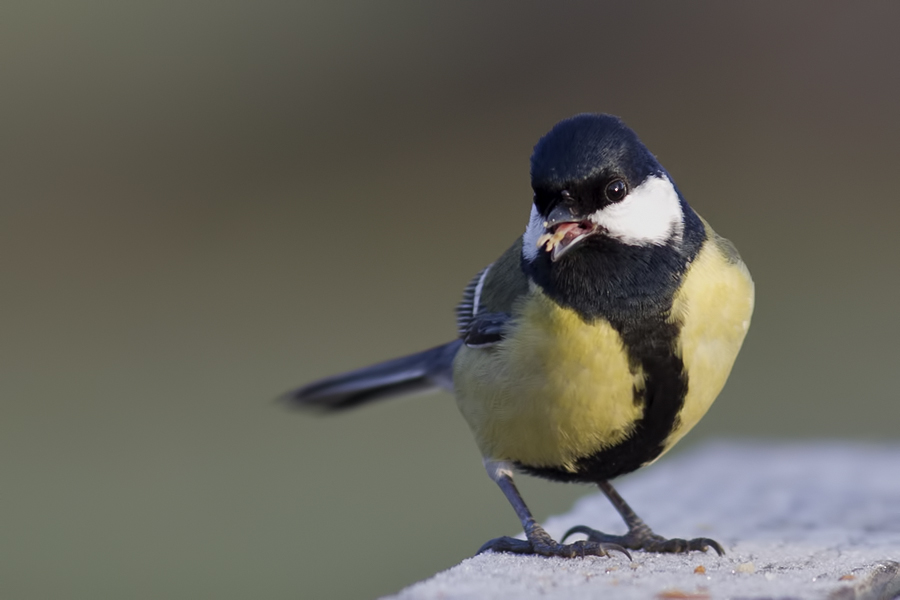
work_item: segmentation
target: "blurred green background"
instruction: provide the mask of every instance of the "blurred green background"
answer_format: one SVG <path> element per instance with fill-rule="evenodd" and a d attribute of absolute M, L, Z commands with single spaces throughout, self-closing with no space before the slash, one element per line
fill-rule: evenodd
<path fill-rule="evenodd" d="M 900 4 L 791 2 L 382 3 L 37 1 L 6 0 L 0 10 L 0 366 L 0 597 L 15 598 L 367 598 L 389 593 L 469 556 L 488 538 L 520 530 L 514 514 L 482 470 L 479 455 L 449 395 L 382 403 L 329 419 L 294 413 L 272 402 L 281 392 L 315 378 L 433 345 L 454 336 L 453 307 L 467 281 L 524 230 L 529 210 L 528 160 L 532 146 L 556 121 L 584 110 L 623 116 L 667 167 L 692 205 L 740 248 L 757 282 L 758 306 L 746 346 L 721 399 L 677 452 L 710 437 L 897 439 L 900 318 L 898 163 L 900 156 Z M 539 518 L 566 510 L 588 488 L 521 479 L 522 490 Z"/>

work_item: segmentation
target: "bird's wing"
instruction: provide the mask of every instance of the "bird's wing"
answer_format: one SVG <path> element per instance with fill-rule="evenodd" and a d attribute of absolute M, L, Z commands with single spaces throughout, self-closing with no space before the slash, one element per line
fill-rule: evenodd
<path fill-rule="evenodd" d="M 502 340 L 506 331 L 510 325 L 517 300 L 528 291 L 527 278 L 521 268 L 522 241 L 520 237 L 500 258 L 477 274 L 465 288 L 462 299 L 456 310 L 459 337 L 470 347 L 486 347 L 497 343 Z"/>
<path fill-rule="evenodd" d="M 457 326 L 459 337 L 464 339 L 468 333 L 473 322 L 479 313 L 482 312 L 481 299 L 484 283 L 490 270 L 493 265 L 488 265 L 477 274 L 469 283 L 464 290 L 462 299 L 456 308 Z"/>
<path fill-rule="evenodd" d="M 471 322 L 467 331 L 462 337 L 462 339 L 468 347 L 477 348 L 485 347 L 493 345 L 501 341 L 504 337 L 511 319 L 510 315 L 506 313 L 493 313 L 485 312 L 477 315 Z"/>

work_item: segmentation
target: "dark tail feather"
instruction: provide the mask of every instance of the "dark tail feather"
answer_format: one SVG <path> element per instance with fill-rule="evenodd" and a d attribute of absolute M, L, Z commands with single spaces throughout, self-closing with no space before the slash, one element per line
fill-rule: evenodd
<path fill-rule="evenodd" d="M 284 399 L 293 405 L 303 408 L 316 408 L 328 411 L 346 409 L 374 400 L 441 388 L 452 389 L 452 362 L 462 342 L 456 341 L 415 354 L 399 358 L 313 382 L 285 395 Z"/>

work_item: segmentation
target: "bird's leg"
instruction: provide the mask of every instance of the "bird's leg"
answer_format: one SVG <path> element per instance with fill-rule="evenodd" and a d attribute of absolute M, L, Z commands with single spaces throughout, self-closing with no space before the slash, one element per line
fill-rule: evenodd
<path fill-rule="evenodd" d="M 609 551 L 619 551 L 631 558 L 628 552 L 617 543 L 586 541 L 579 541 L 572 544 L 561 544 L 552 539 L 542 526 L 536 522 L 514 483 L 512 476 L 512 467 L 510 463 L 485 459 L 485 466 L 491 479 L 500 487 L 521 521 L 527 540 L 522 540 L 510 537 L 503 537 L 490 540 L 481 547 L 477 554 L 487 551 L 562 557 L 567 558 L 590 555 L 601 556 L 609 556 Z"/>
<path fill-rule="evenodd" d="M 623 518 L 628 528 L 628 532 L 621 536 L 609 535 L 584 526 L 576 526 L 567 531 L 563 537 L 563 541 L 574 533 L 582 533 L 588 535 L 588 542 L 615 544 L 633 550 L 641 550 L 662 553 L 685 553 L 693 550 L 706 551 L 711 547 L 720 555 L 724 555 L 724 551 L 719 543 L 709 538 L 697 538 L 689 540 L 677 538 L 667 539 L 654 533 L 636 514 L 607 480 L 597 482 L 600 488 Z"/>

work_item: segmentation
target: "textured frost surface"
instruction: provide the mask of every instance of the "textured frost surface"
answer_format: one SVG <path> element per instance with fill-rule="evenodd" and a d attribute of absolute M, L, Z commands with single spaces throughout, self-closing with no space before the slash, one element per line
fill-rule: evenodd
<path fill-rule="evenodd" d="M 480 555 L 394 595 L 397 600 L 511 598 L 532 599 L 645 598 L 807 598 L 814 599 L 892 598 L 900 594 L 900 446 L 848 444 L 800 444 L 714 443 L 648 468 L 616 486 L 628 502 L 659 535 L 674 537 L 710 537 L 720 542 L 728 554 L 661 555 L 635 552 L 633 564 L 617 553 L 610 558 L 550 559 L 499 554 Z M 598 493 L 578 501 L 570 513 L 548 519 L 544 526 L 556 539 L 572 525 L 585 524 L 610 533 L 624 533 L 624 525 L 607 500 Z"/>

